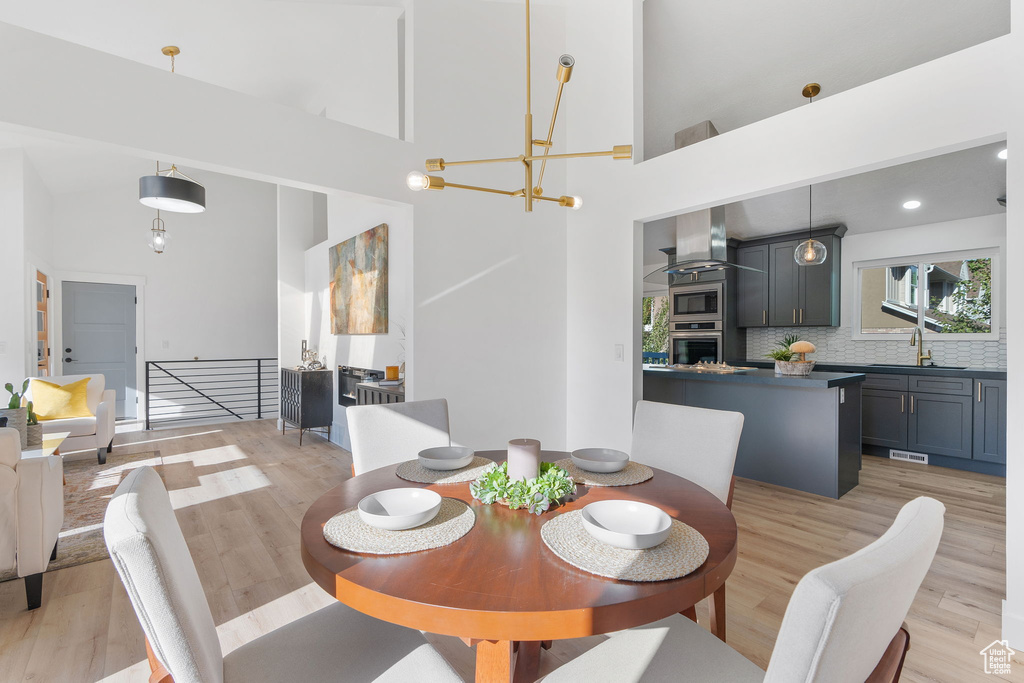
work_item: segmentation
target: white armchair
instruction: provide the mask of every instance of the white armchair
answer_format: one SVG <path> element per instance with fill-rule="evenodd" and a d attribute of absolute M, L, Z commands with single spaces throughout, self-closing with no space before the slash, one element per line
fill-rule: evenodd
<path fill-rule="evenodd" d="M 63 524 L 63 462 L 60 456 L 22 458 L 19 431 L 9 428 L 0 428 L 0 571 L 7 572 L 16 569 L 19 577 L 24 577 L 28 609 L 35 609 L 41 605 L 42 576 L 50 561 L 56 558 L 58 534 Z"/>
<path fill-rule="evenodd" d="M 40 421 L 43 433 L 69 433 L 70 435 L 61 446 L 63 452 L 96 448 L 98 463 L 105 464 L 106 454 L 111 451 L 115 431 L 116 401 L 116 391 L 105 388 L 105 377 L 101 374 L 90 374 L 32 378 L 63 386 L 90 377 L 86 391 L 87 405 L 94 416 Z M 31 381 L 24 399 L 32 401 L 32 384 Z"/>

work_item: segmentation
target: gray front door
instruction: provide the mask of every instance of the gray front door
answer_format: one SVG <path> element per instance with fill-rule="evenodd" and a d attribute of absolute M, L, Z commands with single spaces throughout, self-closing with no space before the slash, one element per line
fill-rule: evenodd
<path fill-rule="evenodd" d="M 106 388 L 115 390 L 117 395 L 116 418 L 137 418 L 136 347 L 136 291 L 135 286 L 76 282 L 64 282 L 62 288 L 62 375 L 104 374 Z"/>

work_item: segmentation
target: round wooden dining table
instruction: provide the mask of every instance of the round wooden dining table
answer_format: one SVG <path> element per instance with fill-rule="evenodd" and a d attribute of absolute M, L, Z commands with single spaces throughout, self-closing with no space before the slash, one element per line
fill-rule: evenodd
<path fill-rule="evenodd" d="M 398 478 L 395 464 L 358 475 L 323 494 L 308 510 L 301 525 L 301 551 L 304 565 L 315 582 L 339 601 L 375 618 L 423 631 L 459 637 L 476 649 L 476 681 L 533 681 L 537 676 L 541 647 L 551 641 L 597 635 L 650 623 L 688 609 L 723 586 L 737 558 L 737 527 L 731 511 L 712 493 L 681 477 L 654 468 L 654 478 L 636 485 L 611 487 L 577 486 L 577 491 L 560 506 L 540 516 L 498 504 L 486 505 L 472 498 L 468 483 L 440 485 L 421 484 Z M 555 516 L 605 499 L 629 499 L 653 504 L 699 531 L 709 543 L 710 553 L 703 565 L 684 577 L 668 581 L 642 582 L 619 581 L 591 574 L 562 561 L 541 539 L 540 527 Z M 387 488 L 422 487 L 468 503 L 477 517 L 471 532 L 452 544 L 436 549 L 399 555 L 371 555 L 345 551 L 326 542 L 322 529 L 331 516 L 354 507 L 365 496 Z M 542 460 L 550 463 L 569 456 L 566 452 L 542 451 Z M 505 459 L 505 451 L 482 451 L 479 455 L 501 462 Z"/>

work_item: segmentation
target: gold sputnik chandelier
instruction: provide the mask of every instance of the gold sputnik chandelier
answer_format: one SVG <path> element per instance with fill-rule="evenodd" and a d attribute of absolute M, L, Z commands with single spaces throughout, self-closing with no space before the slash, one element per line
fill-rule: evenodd
<path fill-rule="evenodd" d="M 442 158 L 426 159 L 425 168 L 427 172 L 441 172 L 452 166 L 498 163 L 519 163 L 524 167 L 525 182 L 523 189 L 505 190 L 461 184 L 450 182 L 439 176 L 413 171 L 407 175 L 407 185 L 412 190 L 442 190 L 446 187 L 490 193 L 524 199 L 526 212 L 532 211 L 535 202 L 541 201 L 552 202 L 564 207 L 580 210 L 583 200 L 578 196 L 566 196 L 550 197 L 545 195 L 542 184 L 548 160 L 610 156 L 614 159 L 632 159 L 632 145 L 616 145 L 609 151 L 551 154 L 553 134 L 564 85 L 569 82 L 575 61 L 571 55 L 565 54 L 559 58 L 556 76 L 558 85 L 546 139 L 534 138 L 532 109 L 530 21 L 530 0 L 525 0 L 526 18 L 526 103 L 525 126 L 525 151 L 520 156 L 459 161 L 447 161 Z M 535 163 L 540 165 L 534 184 Z"/>

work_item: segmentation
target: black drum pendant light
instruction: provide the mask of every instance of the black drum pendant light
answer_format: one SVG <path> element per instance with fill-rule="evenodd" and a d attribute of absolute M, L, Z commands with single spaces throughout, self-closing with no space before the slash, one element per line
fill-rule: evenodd
<path fill-rule="evenodd" d="M 199 213 L 205 211 L 205 188 L 200 184 L 180 171 L 173 164 L 169 169 L 161 170 L 158 161 L 156 174 L 139 177 L 139 200 L 143 205 L 163 211 L 186 213 Z M 177 46 L 162 47 L 162 53 L 171 58 L 171 71 L 174 72 L 174 57 L 181 52 Z"/>
<path fill-rule="evenodd" d="M 173 165 L 168 169 L 161 171 L 158 164 L 157 174 L 142 176 L 139 180 L 139 201 L 146 206 L 165 211 L 185 213 L 199 213 L 205 211 L 205 188 L 181 172 Z"/>

